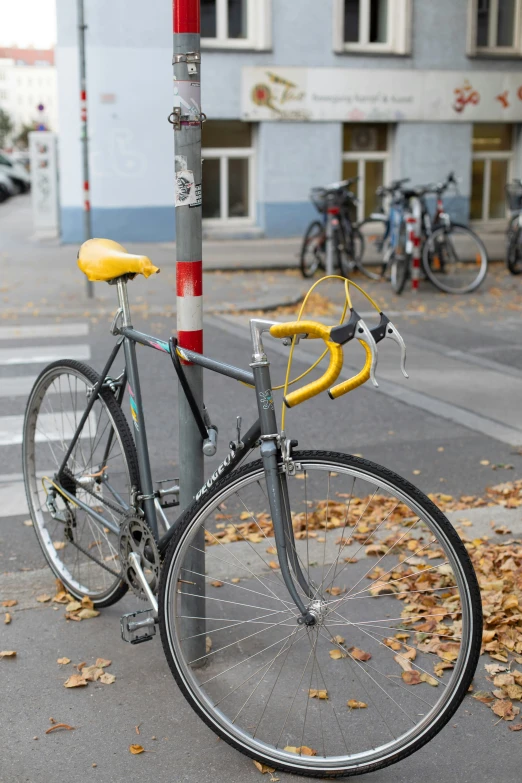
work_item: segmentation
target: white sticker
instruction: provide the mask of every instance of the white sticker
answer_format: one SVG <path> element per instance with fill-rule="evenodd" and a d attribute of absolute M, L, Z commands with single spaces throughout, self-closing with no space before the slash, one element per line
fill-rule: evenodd
<path fill-rule="evenodd" d="M 175 206 L 197 206 L 197 199 L 195 182 L 193 172 L 186 169 L 176 172 Z"/>
<path fill-rule="evenodd" d="M 180 170 L 187 169 L 187 157 L 182 155 L 175 155 L 175 163 L 179 165 Z"/>
<path fill-rule="evenodd" d="M 195 202 L 190 204 L 190 208 L 196 207 L 200 207 L 202 204 L 202 187 L 201 183 L 197 184 L 196 182 L 195 189 Z"/>

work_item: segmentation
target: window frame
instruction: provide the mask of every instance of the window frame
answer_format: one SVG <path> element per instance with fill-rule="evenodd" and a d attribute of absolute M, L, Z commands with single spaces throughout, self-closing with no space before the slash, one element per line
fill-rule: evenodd
<path fill-rule="evenodd" d="M 360 0 L 359 27 L 359 42 L 344 42 L 344 0 L 334 0 L 333 49 L 338 54 L 362 53 L 399 55 L 406 56 L 411 54 L 412 24 L 412 0 L 388 0 L 389 5 L 388 14 L 388 41 L 384 43 L 369 43 L 370 13 L 370 0 Z"/>
<path fill-rule="evenodd" d="M 488 23 L 488 46 L 479 46 L 477 42 L 478 24 L 478 0 L 468 0 L 468 40 L 467 53 L 468 57 L 493 57 L 503 58 L 522 57 L 522 0 L 515 0 L 514 42 L 512 46 L 498 46 L 494 43 L 498 29 L 498 9 L 500 0 L 490 0 L 490 17 Z"/>
<path fill-rule="evenodd" d="M 484 161 L 483 191 L 482 196 L 482 214 L 480 218 L 470 220 L 471 224 L 484 228 L 496 228 L 505 224 L 508 214 L 507 207 L 505 216 L 501 218 L 489 218 L 489 205 L 491 190 L 491 162 L 496 160 L 507 161 L 507 182 L 510 183 L 514 175 L 515 156 L 517 147 L 517 137 L 516 126 L 512 123 L 505 123 L 512 126 L 512 142 L 510 150 L 490 151 L 477 152 L 472 149 L 472 165 L 475 160 Z M 472 191 L 470 186 L 470 208 L 471 206 Z"/>
<path fill-rule="evenodd" d="M 252 143 L 251 147 L 202 148 L 203 167 L 205 160 L 220 159 L 220 202 L 221 216 L 217 218 L 203 218 L 203 227 L 246 226 L 255 225 L 255 212 L 256 208 L 255 199 L 256 195 L 255 180 L 255 149 Z M 229 217 L 228 213 L 229 207 L 229 194 L 228 159 L 244 159 L 248 159 L 248 215 L 241 217 Z"/>
<path fill-rule="evenodd" d="M 344 162 L 354 161 L 357 162 L 357 175 L 359 179 L 357 183 L 358 203 L 356 206 L 357 212 L 357 222 L 360 222 L 369 216 L 364 214 L 365 206 L 365 190 L 366 180 L 365 165 L 367 161 L 377 161 L 383 163 L 383 176 L 384 182 L 389 181 L 391 168 L 391 147 L 393 136 L 392 123 L 383 123 L 386 127 L 386 149 L 371 152 L 359 151 L 347 151 L 342 150 L 340 178 L 344 177 L 342 169 Z M 344 123 L 347 124 L 357 125 L 357 123 Z M 369 123 L 372 124 L 382 124 L 380 123 Z"/>
<path fill-rule="evenodd" d="M 215 0 L 216 4 L 216 38 L 201 37 L 201 48 L 209 50 L 219 49 L 269 51 L 272 47 L 271 33 L 272 29 L 272 0 L 246 0 L 247 16 L 247 38 L 228 38 L 228 0 Z"/>

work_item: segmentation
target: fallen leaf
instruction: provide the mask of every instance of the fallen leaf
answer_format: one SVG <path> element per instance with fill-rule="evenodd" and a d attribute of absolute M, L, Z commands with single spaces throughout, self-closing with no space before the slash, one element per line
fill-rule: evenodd
<path fill-rule="evenodd" d="M 54 541 L 52 542 L 54 547 L 56 551 L 62 550 L 65 548 L 66 544 L 64 541 Z"/>
<path fill-rule="evenodd" d="M 3 650 L 5 651 L 0 651 L 0 659 L 5 658 L 9 658 L 16 657 L 17 653 L 16 651 L 11 651 Z"/>
<path fill-rule="evenodd" d="M 417 469 L 416 469 L 412 471 L 413 475 L 420 475 L 421 473 L 421 471 Z"/>
<path fill-rule="evenodd" d="M 65 606 L 67 612 L 74 612 L 80 610 L 82 607 L 81 601 L 74 600 L 70 602 L 69 602 L 66 607 Z"/>
<path fill-rule="evenodd" d="M 37 595 L 36 600 L 37 602 L 44 603 L 51 601 L 51 596 L 47 594 L 42 594 L 38 596 Z"/>
<path fill-rule="evenodd" d="M 415 685 L 421 683 L 421 677 L 419 671 L 415 670 L 410 671 L 403 671 L 401 675 L 404 682 L 408 685 Z"/>
<path fill-rule="evenodd" d="M 518 731 L 522 730 L 522 723 L 520 723 L 518 724 L 509 726 L 508 728 L 512 731 Z"/>
<path fill-rule="evenodd" d="M 207 636 L 206 639 L 206 652 L 207 654 L 211 651 L 212 647 L 212 640 L 210 636 Z"/>
<path fill-rule="evenodd" d="M 491 707 L 492 711 L 498 716 L 503 719 L 507 721 L 513 720 L 519 714 L 520 710 L 518 707 L 514 707 L 511 701 L 507 700 L 497 700 Z"/>
<path fill-rule="evenodd" d="M 4 607 L 12 607 L 18 604 L 18 601 L 15 599 L 10 599 L 6 600 L 3 600 L 1 604 Z"/>
<path fill-rule="evenodd" d="M 494 697 L 490 692 L 484 691 L 478 691 L 471 697 L 485 704 L 489 704 L 495 701 Z"/>
<path fill-rule="evenodd" d="M 316 698 L 320 700 L 328 700 L 328 693 L 326 689 L 309 689 L 309 697 L 312 698 Z"/>
<path fill-rule="evenodd" d="M 62 657 L 62 658 L 57 659 L 57 663 L 61 665 L 65 665 L 70 663 L 71 661 L 72 660 L 66 657 Z"/>
<path fill-rule="evenodd" d="M 346 640 L 345 639 L 345 638 L 339 635 L 337 635 L 333 637 L 335 642 L 336 642 L 341 645 L 344 645 Z"/>
<path fill-rule="evenodd" d="M 367 704 L 361 701 L 355 700 L 356 699 L 351 699 L 347 701 L 347 706 L 351 709 L 360 709 L 367 708 Z"/>
<path fill-rule="evenodd" d="M 33 523 L 31 519 L 28 519 L 23 521 L 24 526 L 30 527 L 33 526 Z"/>
<path fill-rule="evenodd" d="M 144 752 L 145 752 L 145 750 L 141 745 L 137 744 L 130 744 L 129 749 L 130 753 L 134 755 L 138 755 Z"/>
<path fill-rule="evenodd" d="M 404 671 L 408 672 L 413 670 L 413 668 L 409 660 L 405 659 L 402 655 L 395 655 L 394 659 Z"/>
<path fill-rule="evenodd" d="M 111 684 L 115 682 L 116 681 L 116 677 L 112 674 L 107 672 L 105 672 L 99 677 L 99 681 L 104 684 Z"/>
<path fill-rule="evenodd" d="M 347 653 L 343 653 L 340 649 L 334 649 L 329 651 L 329 654 L 332 659 L 337 660 L 347 657 Z"/>
<path fill-rule="evenodd" d="M 269 546 L 266 550 L 267 553 L 270 554 L 277 554 L 277 550 L 275 546 Z"/>
<path fill-rule="evenodd" d="M 423 672 L 420 676 L 420 680 L 427 683 L 428 684 L 433 687 L 437 687 L 439 683 L 438 680 L 427 673 Z"/>
<path fill-rule="evenodd" d="M 96 666 L 101 668 L 105 668 L 111 665 L 112 661 L 107 659 L 99 658 L 98 657 L 95 663 Z"/>
<path fill-rule="evenodd" d="M 93 609 L 87 608 L 83 608 L 78 612 L 77 617 L 82 620 L 91 619 L 100 615 L 100 611 Z"/>
<path fill-rule="evenodd" d="M 10 613 L 8 612 L 6 612 L 4 616 L 4 624 L 10 624 L 12 620 L 12 617 Z"/>
<path fill-rule="evenodd" d="M 357 647 L 353 647 L 348 649 L 352 657 L 359 661 L 363 661 L 363 662 L 368 660 L 372 657 L 370 653 L 364 651 Z"/>
<path fill-rule="evenodd" d="M 253 762 L 257 769 L 263 774 L 271 773 L 275 772 L 275 768 L 272 768 L 255 760 L 253 760 Z"/>
<path fill-rule="evenodd" d="M 64 687 L 69 688 L 73 688 L 87 686 L 87 680 L 80 674 L 76 675 L 72 675 L 68 678 L 64 684 Z"/>
<path fill-rule="evenodd" d="M 271 560 L 268 564 L 270 568 L 275 570 L 280 568 L 279 564 L 275 561 Z"/>
<path fill-rule="evenodd" d="M 480 464 L 484 466 L 488 466 L 490 464 L 489 460 L 482 460 L 481 459 Z"/>
<path fill-rule="evenodd" d="M 80 676 L 86 680 L 96 682 L 104 673 L 103 669 L 95 665 L 87 666 L 82 668 Z"/>
<path fill-rule="evenodd" d="M 75 730 L 75 727 L 73 727 L 65 723 L 56 723 L 45 731 L 45 734 L 49 734 L 55 731 L 56 730 L 69 730 L 67 731 Z"/>
<path fill-rule="evenodd" d="M 346 588 L 342 588 L 337 586 L 333 586 L 331 587 L 326 589 L 326 592 L 331 594 L 333 596 L 337 596 L 342 594 L 346 592 Z"/>
<path fill-rule="evenodd" d="M 210 582 L 211 586 L 216 587 L 214 588 L 219 588 L 223 586 L 223 582 L 222 582 L 218 580 L 215 580 Z"/>
<path fill-rule="evenodd" d="M 231 579 L 231 583 L 234 584 L 238 584 L 240 582 L 240 578 L 236 577 L 235 577 Z"/>

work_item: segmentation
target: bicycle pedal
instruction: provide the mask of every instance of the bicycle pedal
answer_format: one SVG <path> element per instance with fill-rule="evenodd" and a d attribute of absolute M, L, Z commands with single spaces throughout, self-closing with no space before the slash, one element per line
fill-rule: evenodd
<path fill-rule="evenodd" d="M 152 639 L 156 634 L 156 623 L 152 609 L 146 609 L 123 615 L 120 620 L 121 630 L 121 634 L 123 641 L 133 644 L 138 644 Z"/>

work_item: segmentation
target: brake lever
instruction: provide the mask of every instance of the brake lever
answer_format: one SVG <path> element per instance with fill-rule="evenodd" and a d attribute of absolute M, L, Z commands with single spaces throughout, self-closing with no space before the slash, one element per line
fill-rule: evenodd
<path fill-rule="evenodd" d="M 367 344 L 370 349 L 372 357 L 370 369 L 370 379 L 375 387 L 379 386 L 375 376 L 378 358 L 378 351 L 376 342 L 370 330 L 361 317 L 357 325 L 356 336 L 358 340 Z"/>
<path fill-rule="evenodd" d="M 409 376 L 406 370 L 406 346 L 404 341 L 401 335 L 396 327 L 389 321 L 386 328 L 386 337 L 389 338 L 398 344 L 401 350 L 401 370 L 404 377 L 408 379 Z"/>

